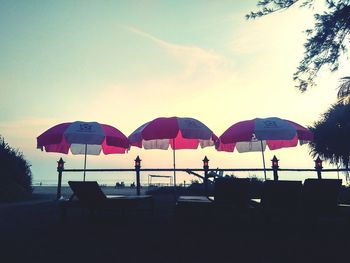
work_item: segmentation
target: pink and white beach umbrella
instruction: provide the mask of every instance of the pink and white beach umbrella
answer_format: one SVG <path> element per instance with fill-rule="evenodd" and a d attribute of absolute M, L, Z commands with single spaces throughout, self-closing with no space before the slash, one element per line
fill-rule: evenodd
<path fill-rule="evenodd" d="M 225 131 L 219 138 L 216 148 L 219 151 L 233 152 L 236 147 L 238 152 L 253 152 L 262 151 L 265 179 L 266 179 L 264 153 L 267 144 L 270 150 L 273 150 L 289 147 L 294 147 L 298 145 L 298 140 L 301 145 L 313 140 L 313 133 L 306 128 L 294 122 L 274 117 L 268 118 L 257 118 L 255 119 L 242 121 L 234 124 Z"/>
<path fill-rule="evenodd" d="M 37 137 L 37 148 L 49 152 L 54 152 L 68 154 L 70 150 L 72 154 L 85 154 L 84 165 L 84 180 L 85 182 L 86 155 L 99 155 L 101 151 L 105 154 L 124 154 L 129 148 L 129 143 L 127 138 L 124 134 L 114 127 L 112 126 L 95 122 L 87 122 L 78 121 L 72 122 L 62 123 L 52 127 Z"/>
<path fill-rule="evenodd" d="M 162 116 L 144 124 L 134 131 L 128 138 L 131 146 L 147 149 L 161 149 L 165 150 L 169 148 L 169 145 L 173 150 L 174 180 L 174 185 L 176 185 L 175 160 L 175 150 L 182 149 L 197 149 L 199 145 L 203 148 L 214 145 L 218 137 L 208 127 L 198 120 L 192 118 L 170 117 L 168 118 Z"/>

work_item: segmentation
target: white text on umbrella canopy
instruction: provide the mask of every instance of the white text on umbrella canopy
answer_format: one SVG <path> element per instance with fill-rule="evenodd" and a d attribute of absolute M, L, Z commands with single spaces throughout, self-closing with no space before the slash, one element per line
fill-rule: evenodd
<path fill-rule="evenodd" d="M 178 122 L 179 128 L 181 131 L 183 137 L 189 139 L 193 138 L 205 140 L 210 140 L 212 136 L 213 133 L 209 128 L 199 121 L 192 118 L 178 118 Z"/>
<path fill-rule="evenodd" d="M 67 141 L 68 142 L 72 144 L 86 144 L 101 145 L 105 137 L 104 132 L 100 125 L 96 122 L 86 122 L 76 121 L 71 124 L 64 133 L 64 136 Z"/>
<path fill-rule="evenodd" d="M 289 140 L 293 139 L 296 135 L 296 131 L 294 127 L 287 121 L 274 117 L 270 117 L 272 118 L 264 118 L 266 119 L 257 118 L 255 121 L 255 125 L 254 132 L 257 140 Z"/>

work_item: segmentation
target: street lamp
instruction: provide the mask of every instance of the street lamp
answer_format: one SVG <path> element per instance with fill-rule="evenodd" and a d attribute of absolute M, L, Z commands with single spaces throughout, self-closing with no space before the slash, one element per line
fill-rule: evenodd
<path fill-rule="evenodd" d="M 274 155 L 273 159 L 270 161 L 272 161 L 272 165 L 274 180 L 277 181 L 278 181 L 278 173 L 279 163 L 278 163 L 279 161 L 275 155 Z"/>
<path fill-rule="evenodd" d="M 208 192 L 208 176 L 209 164 L 209 160 L 206 155 L 202 161 L 203 161 L 204 176 L 204 180 L 203 182 L 204 184 L 205 193 L 207 196 Z"/>
<path fill-rule="evenodd" d="M 206 155 L 202 161 L 203 161 L 203 169 L 207 171 L 208 171 L 209 167 L 209 159 L 207 157 Z"/>
<path fill-rule="evenodd" d="M 135 169 L 140 169 L 141 167 L 141 161 L 142 161 L 138 155 L 134 161 L 135 161 Z"/>
<path fill-rule="evenodd" d="M 141 164 L 141 160 L 139 156 L 138 155 L 134 161 L 135 161 L 136 180 L 136 185 L 137 195 L 140 195 L 141 184 L 140 183 L 140 172 Z"/>
<path fill-rule="evenodd" d="M 59 172 L 64 170 L 64 163 L 65 163 L 61 157 L 58 162 L 57 160 L 57 171 Z"/>
<path fill-rule="evenodd" d="M 57 196 L 56 197 L 58 201 L 61 197 L 61 189 L 62 177 L 62 173 L 64 169 L 64 163 L 65 163 L 61 157 L 58 162 L 57 160 L 57 165 L 58 179 L 57 192 Z"/>
<path fill-rule="evenodd" d="M 314 159 L 315 165 L 315 169 L 323 169 L 322 162 L 324 162 L 320 159 L 319 155 L 315 161 Z"/>
<path fill-rule="evenodd" d="M 319 155 L 315 161 L 314 159 L 315 165 L 314 169 L 315 168 L 317 172 L 318 179 L 322 179 L 321 174 L 322 168 L 323 170 L 322 162 L 324 162 L 320 159 Z"/>

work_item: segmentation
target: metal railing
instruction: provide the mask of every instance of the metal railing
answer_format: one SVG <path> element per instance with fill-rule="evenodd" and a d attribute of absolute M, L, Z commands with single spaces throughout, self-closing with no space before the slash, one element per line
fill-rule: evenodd
<path fill-rule="evenodd" d="M 350 169 L 311 169 L 295 168 L 297 169 L 269 168 L 264 169 L 262 168 L 222 168 L 224 169 L 218 168 L 214 169 L 208 168 L 209 169 L 199 168 L 146 168 L 142 169 L 136 166 L 134 169 L 66 169 L 63 167 L 57 167 L 58 174 L 57 199 L 61 198 L 61 191 L 62 177 L 63 173 L 72 172 L 111 172 L 135 172 L 136 180 L 136 187 L 137 195 L 140 195 L 141 184 L 140 183 L 140 172 L 173 172 L 174 170 L 177 172 L 185 172 L 191 174 L 200 178 L 204 181 L 208 179 L 212 171 L 217 174 L 220 172 L 273 172 L 274 176 L 274 180 L 278 180 L 278 172 L 284 172 L 282 171 L 291 172 L 315 172 L 321 180 L 321 173 L 336 172 L 349 172 Z M 204 174 L 202 175 L 198 173 Z"/>

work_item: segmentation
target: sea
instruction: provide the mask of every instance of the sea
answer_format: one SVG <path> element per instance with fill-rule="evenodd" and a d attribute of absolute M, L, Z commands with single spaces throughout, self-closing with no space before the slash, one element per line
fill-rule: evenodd
<path fill-rule="evenodd" d="M 109 186 L 114 186 L 118 183 L 123 184 L 126 186 L 131 186 L 132 184 L 136 184 L 136 176 L 135 172 L 103 172 L 86 172 L 85 179 L 88 181 L 97 181 L 100 185 Z M 140 177 L 141 186 L 157 185 L 155 186 L 171 186 L 174 182 L 174 172 L 156 172 L 141 172 Z M 303 181 L 308 178 L 317 178 L 317 173 L 315 172 L 304 171 L 300 172 L 294 171 L 279 171 L 279 180 L 290 180 Z M 176 185 L 187 186 L 194 182 L 203 182 L 200 178 L 186 173 L 177 171 L 176 174 Z M 224 172 L 224 176 L 233 176 L 241 178 L 256 178 L 260 180 L 264 180 L 264 173 L 259 171 L 258 172 L 254 171 L 248 172 Z M 79 181 L 84 179 L 84 172 L 64 172 L 62 178 L 62 186 L 68 186 L 68 181 L 73 180 Z M 43 178 L 37 178 L 33 177 L 32 183 L 35 187 L 39 185 L 46 186 L 55 186 L 58 182 L 58 178 L 57 177 Z M 346 185 L 346 175 L 342 172 L 322 172 L 322 178 L 337 179 L 342 179 L 343 184 Z M 267 171 L 266 178 L 268 180 L 273 180 L 273 175 L 271 171 Z M 198 172 L 198 174 L 203 175 L 203 172 Z"/>

